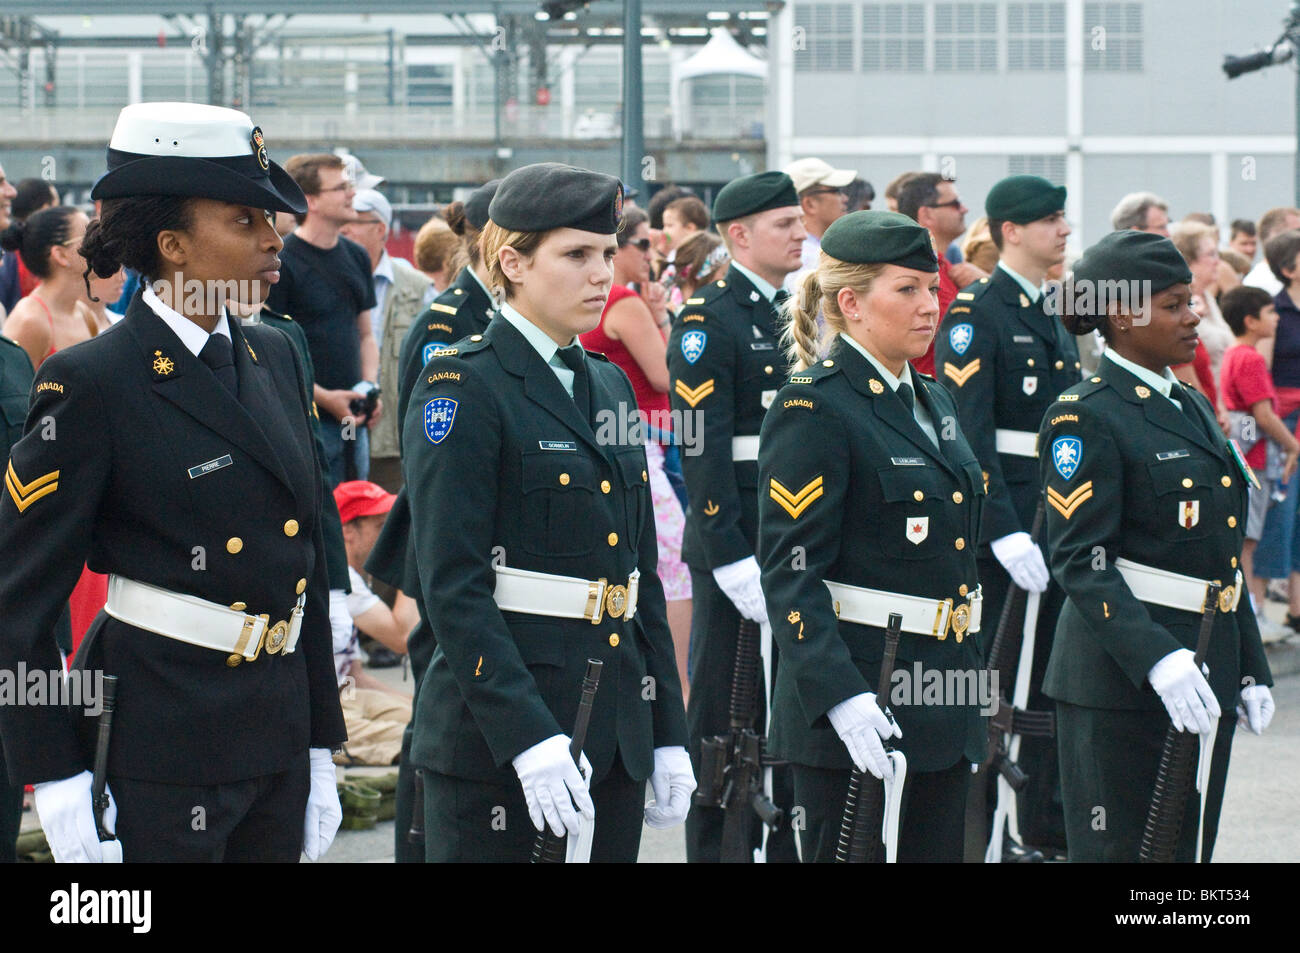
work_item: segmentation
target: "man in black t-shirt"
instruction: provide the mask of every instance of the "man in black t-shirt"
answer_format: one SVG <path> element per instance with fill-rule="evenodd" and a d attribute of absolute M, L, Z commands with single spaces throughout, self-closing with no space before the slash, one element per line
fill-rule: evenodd
<path fill-rule="evenodd" d="M 376 303 L 368 255 L 362 247 L 338 234 L 341 227 L 357 217 L 351 205 L 355 189 L 346 175 L 342 159 L 332 154 L 308 154 L 291 157 L 285 167 L 307 197 L 308 211 L 280 251 L 281 273 L 266 302 L 268 308 L 294 318 L 306 335 L 316 375 L 313 394 L 322 424 L 322 434 L 332 483 L 367 478 L 369 465 L 368 423 L 377 421 L 383 411 L 379 402 L 369 417 L 351 413 L 350 404 L 374 388 L 378 370 L 378 352 L 368 312 Z"/>

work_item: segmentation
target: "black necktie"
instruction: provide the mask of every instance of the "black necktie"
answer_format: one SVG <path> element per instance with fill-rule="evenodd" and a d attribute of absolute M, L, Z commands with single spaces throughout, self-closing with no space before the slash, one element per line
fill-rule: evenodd
<path fill-rule="evenodd" d="M 909 383 L 900 383 L 895 393 L 907 409 L 909 413 L 914 415 L 914 394 L 912 388 Z"/>
<path fill-rule="evenodd" d="M 559 349 L 557 353 L 566 366 L 574 372 L 573 389 L 573 399 L 579 411 L 586 420 L 590 423 L 590 402 L 588 376 L 585 364 L 585 357 L 583 348 L 579 345 L 575 345 Z"/>
<path fill-rule="evenodd" d="M 237 376 L 233 358 L 233 347 L 231 339 L 224 334 L 212 333 L 197 356 L 212 370 L 215 376 L 232 395 L 237 397 L 238 389 Z"/>
<path fill-rule="evenodd" d="M 779 311 L 785 303 L 790 298 L 790 293 L 784 289 L 778 289 L 775 294 L 773 300 L 773 305 L 775 309 Z"/>
<path fill-rule="evenodd" d="M 1207 424 L 1201 412 L 1194 404 L 1191 392 L 1192 388 L 1182 384 L 1176 383 L 1171 385 L 1170 396 L 1181 404 L 1183 414 L 1192 424 L 1201 435 L 1206 436 L 1211 435 L 1207 428 Z"/>

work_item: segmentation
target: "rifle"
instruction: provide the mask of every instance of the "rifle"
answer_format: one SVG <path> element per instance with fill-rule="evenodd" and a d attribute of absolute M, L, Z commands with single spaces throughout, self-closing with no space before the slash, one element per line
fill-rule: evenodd
<path fill-rule="evenodd" d="M 886 802 L 885 783 L 855 768 L 851 772 L 835 859 L 835 863 L 881 863 L 886 861 L 886 847 L 883 836 Z M 875 702 L 892 722 L 893 718 L 885 701 L 889 693 L 901 631 L 902 614 L 890 613 L 888 620 Z M 886 738 L 884 746 L 887 753 L 895 751 L 892 741 Z"/>
<path fill-rule="evenodd" d="M 1171 722 L 1166 731 L 1154 788 L 1139 849 L 1139 863 L 1172 863 L 1178 846 L 1187 800 L 1192 788 L 1198 749 L 1203 742 L 1202 737 L 1190 731 L 1178 731 Z M 1194 662 L 1199 671 L 1204 662 L 1218 608 L 1220 585 L 1208 583 Z M 1209 745 L 1211 752 L 1217 724 L 1211 728 Z M 1198 832 L 1197 859 L 1200 860 L 1200 837 Z M 1203 821 L 1204 794 L 1202 790 L 1202 817 Z"/>
<path fill-rule="evenodd" d="M 701 777 L 699 787 L 694 796 L 694 803 L 724 810 L 720 862 L 747 863 L 753 861 L 753 849 L 750 842 L 751 811 L 773 831 L 782 823 L 783 812 L 764 791 L 763 780 L 765 737 L 753 729 L 758 712 L 757 703 L 760 629 L 757 623 L 743 618 L 740 623 L 730 702 L 730 729 L 728 734 L 701 739 Z"/>
<path fill-rule="evenodd" d="M 114 833 L 107 831 L 104 825 L 104 816 L 109 804 L 109 798 L 106 792 L 108 754 L 115 703 L 117 676 L 105 675 L 103 679 L 103 691 L 102 710 L 98 719 L 96 748 L 92 780 L 92 808 L 97 835 L 100 842 L 115 841 L 116 837 Z"/>
<path fill-rule="evenodd" d="M 572 757 L 581 772 L 580 759 L 603 664 L 600 660 L 588 659 L 581 689 L 581 695 L 569 749 Z M 535 838 L 531 859 L 531 863 L 565 863 L 568 837 L 554 835 L 547 825 Z"/>
<path fill-rule="evenodd" d="M 406 836 L 408 843 L 415 845 L 423 845 L 425 841 L 424 808 L 424 780 L 422 769 L 414 769 L 411 825 Z"/>
<path fill-rule="evenodd" d="M 1029 776 L 1017 765 L 1021 736 L 1053 738 L 1055 731 L 1055 714 L 1050 711 L 1030 711 L 1026 709 L 1036 643 L 1039 595 L 1029 593 L 1011 583 L 985 668 L 994 675 L 999 689 L 996 709 L 988 723 L 988 757 L 975 776 L 967 808 L 967 832 L 965 858 L 968 862 L 1001 862 L 1003 832 L 1009 827 L 1013 836 L 1019 840 L 1018 821 L 1015 810 L 1016 795 L 1028 784 Z M 987 799 L 990 774 L 997 771 L 997 803 L 991 831 L 988 824 Z M 1040 543 L 1045 517 L 1044 501 L 1040 497 L 1031 528 L 1031 537 L 1036 544 Z M 1012 684 L 1012 694 L 1009 700 L 1004 686 Z"/>

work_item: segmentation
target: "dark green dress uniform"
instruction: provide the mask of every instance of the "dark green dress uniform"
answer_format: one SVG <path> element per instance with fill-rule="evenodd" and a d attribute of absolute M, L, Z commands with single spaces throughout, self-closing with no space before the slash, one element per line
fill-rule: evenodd
<path fill-rule="evenodd" d="M 84 639 L 74 665 L 119 677 L 108 773 L 126 859 L 207 857 L 207 838 L 191 830 L 191 808 L 172 818 L 148 815 L 171 794 L 207 808 L 209 821 L 251 782 L 302 789 L 253 855 L 298 859 L 306 794 L 307 748 L 334 748 L 346 738 L 332 660 L 326 560 L 321 524 L 322 488 L 300 362 L 284 334 L 230 322 L 239 397 L 235 397 L 137 294 L 121 323 L 95 338 L 49 356 L 37 374 L 25 437 L 12 449 L 6 493 L 0 496 L 0 552 L 25 554 L 0 569 L 0 615 L 7 621 L 0 644 L 0 667 L 57 670 L 61 664 L 49 635 L 83 565 L 223 605 L 244 604 L 247 612 L 287 620 L 300 592 L 307 594 L 300 639 L 294 654 L 267 654 L 231 667 L 226 654 L 155 634 L 100 613 Z M 0 728 L 12 782 L 37 782 L 71 777 L 90 767 L 93 721 L 62 707 L 0 705 Z"/>
<path fill-rule="evenodd" d="M 1043 690 L 1058 702 L 1058 735 L 1066 827 L 1071 861 L 1136 861 L 1169 716 L 1146 680 L 1154 663 L 1178 648 L 1196 649 L 1200 615 L 1137 600 L 1119 572 L 1118 559 L 1235 587 L 1247 512 L 1247 478 L 1218 427 L 1208 402 L 1198 392 L 1173 384 L 1181 410 L 1130 371 L 1104 356 L 1097 376 L 1068 390 L 1048 411 L 1039 437 L 1041 476 L 1048 497 L 1047 521 L 1053 572 L 1068 595 L 1059 619 Z M 1205 815 L 1205 861 L 1213 852 L 1241 686 L 1273 684 L 1247 592 L 1234 612 L 1217 612 L 1207 660 L 1209 680 L 1221 709 Z M 1199 801 L 1194 791 L 1185 816 L 1177 859 L 1194 860 Z"/>
<path fill-rule="evenodd" d="M 410 759 L 425 775 L 426 859 L 526 862 L 535 835 L 512 759 L 537 744 L 572 730 L 587 660 L 600 659 L 603 667 L 583 749 L 592 766 L 591 795 L 596 811 L 591 860 L 636 861 L 643 821 L 645 780 L 653 773 L 655 748 L 686 745 L 685 715 L 657 564 L 657 546 L 644 445 L 597 438 L 597 421 L 636 401 L 627 376 L 601 356 L 575 349 L 557 354 L 575 375 L 573 397 L 524 332 L 504 316 L 492 320 L 485 332 L 434 354 L 422 373 L 404 423 L 404 465 L 421 591 L 437 647 L 419 686 Z M 620 217 L 621 187 L 616 179 L 549 163 L 517 170 L 492 199 L 492 220 L 505 228 L 532 230 L 569 227 L 612 236 Z M 497 567 L 623 585 L 640 571 L 635 617 L 610 599 L 583 619 L 502 609 L 495 599 Z M 561 183 L 557 192 L 537 201 L 537 178 Z M 522 327 L 528 320 L 507 308 Z"/>
<path fill-rule="evenodd" d="M 464 267 L 453 284 L 437 297 L 427 310 L 413 322 L 400 348 L 397 405 L 399 420 L 404 421 L 411 394 L 428 359 L 436 349 L 485 330 L 496 306 L 468 266 Z M 429 626 L 420 591 L 410 527 L 410 510 L 406 487 L 402 485 L 365 568 L 377 578 L 415 599 L 420 620 L 408 638 L 407 646 L 415 695 L 437 642 Z M 414 795 L 414 775 L 408 759 L 413 721 L 404 732 L 399 773 L 395 830 L 397 862 L 422 862 L 424 847 L 408 843 Z M 399 449 L 403 444 L 403 428 L 399 428 Z"/>
<path fill-rule="evenodd" d="M 935 341 L 935 374 L 955 397 L 961 426 L 982 465 L 989 493 L 979 544 L 979 567 L 989 634 L 983 645 L 987 652 L 1011 584 L 1010 576 L 991 552 L 990 542 L 1016 532 L 1029 532 L 1041 493 L 1033 442 L 1044 412 L 1059 393 L 1080 380 L 1081 367 L 1076 342 L 1049 308 L 1050 298 L 1042 293 L 1035 300 L 1001 264 L 990 275 L 959 292 L 944 317 Z M 1031 779 L 1019 798 L 1019 828 L 1028 845 L 1065 847 L 1056 795 L 1055 744 L 1051 738 L 1022 737 L 1019 763 Z M 1003 200 L 999 206 L 992 191 L 988 203 L 1011 221 L 1030 223 L 1064 206 L 1065 190 L 1036 177 L 1016 176 L 999 184 L 1018 205 Z M 1040 598 L 1028 708 L 1050 711 L 1051 703 L 1040 690 L 1063 593 L 1051 582 Z M 1009 698 L 1014 686 L 1006 685 Z"/>
<path fill-rule="evenodd" d="M 13 445 L 21 438 L 34 374 L 30 360 L 23 349 L 9 338 L 0 337 L 0 447 L 6 460 Z M 0 863 L 11 863 L 15 861 L 15 843 L 21 823 L 23 788 L 21 784 L 12 785 L 8 782 L 3 748 L 0 744 Z"/>
<path fill-rule="evenodd" d="M 728 730 L 730 697 L 740 614 L 712 577 L 712 570 L 755 554 L 757 541 L 758 475 L 756 452 L 739 454 L 749 459 L 734 459 L 733 438 L 757 438 L 765 414 L 786 376 L 787 363 L 778 346 L 781 332 L 777 309 L 739 269 L 732 267 L 726 278 L 712 283 L 688 300 L 674 321 L 667 352 L 672 411 L 694 421 L 695 446 L 683 446 L 682 464 L 690 505 L 687 510 L 682 555 L 690 569 L 692 586 L 691 691 L 688 707 L 689 751 L 698 775 L 700 740 Z M 721 850 L 722 810 L 693 805 L 686 821 L 688 862 L 717 862 Z M 793 842 L 786 827 L 769 838 L 769 860 L 793 859 Z M 761 833 L 756 819 L 752 841 L 757 848 Z M 789 807 L 778 788 L 777 805 Z M 683 427 L 683 440 L 693 431 Z"/>

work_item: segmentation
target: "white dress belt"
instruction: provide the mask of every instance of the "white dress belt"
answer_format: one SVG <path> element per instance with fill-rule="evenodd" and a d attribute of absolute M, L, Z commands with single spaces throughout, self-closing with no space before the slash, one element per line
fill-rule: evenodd
<path fill-rule="evenodd" d="M 756 461 L 758 457 L 760 439 L 758 435 L 732 437 L 732 456 L 733 462 Z"/>
<path fill-rule="evenodd" d="M 111 573 L 108 583 L 108 594 L 105 610 L 110 616 L 133 626 L 176 640 L 230 654 L 226 664 L 234 667 L 244 660 L 254 661 L 264 646 L 268 654 L 292 654 L 298 642 L 306 594 L 300 594 L 287 620 L 271 622 L 268 614 L 253 615 L 193 596 L 170 591 Z"/>
<path fill-rule="evenodd" d="M 1114 564 L 1134 596 L 1140 601 L 1183 611 L 1202 613 L 1207 593 L 1208 581 L 1117 558 Z M 1243 577 L 1241 571 L 1237 569 L 1233 583 L 1221 589 L 1218 600 L 1219 612 L 1235 612 L 1241 597 Z"/>
<path fill-rule="evenodd" d="M 640 570 L 633 570 L 626 583 L 610 585 L 605 578 L 590 581 L 582 578 L 562 576 L 496 565 L 495 602 L 503 610 L 553 617 L 589 620 L 594 625 L 599 624 L 604 616 L 631 620 L 636 612 Z"/>
<path fill-rule="evenodd" d="M 995 430 L 995 444 L 997 453 L 1027 457 L 1037 457 L 1037 433 L 1004 429 Z"/>
<path fill-rule="evenodd" d="M 952 598 L 939 600 L 865 588 L 823 580 L 832 596 L 837 617 L 842 621 L 885 628 L 890 613 L 902 613 L 902 632 L 931 636 L 943 642 L 951 630 L 959 644 L 968 633 L 979 633 L 981 623 L 982 591 L 978 586 L 968 601 L 955 604 Z"/>

